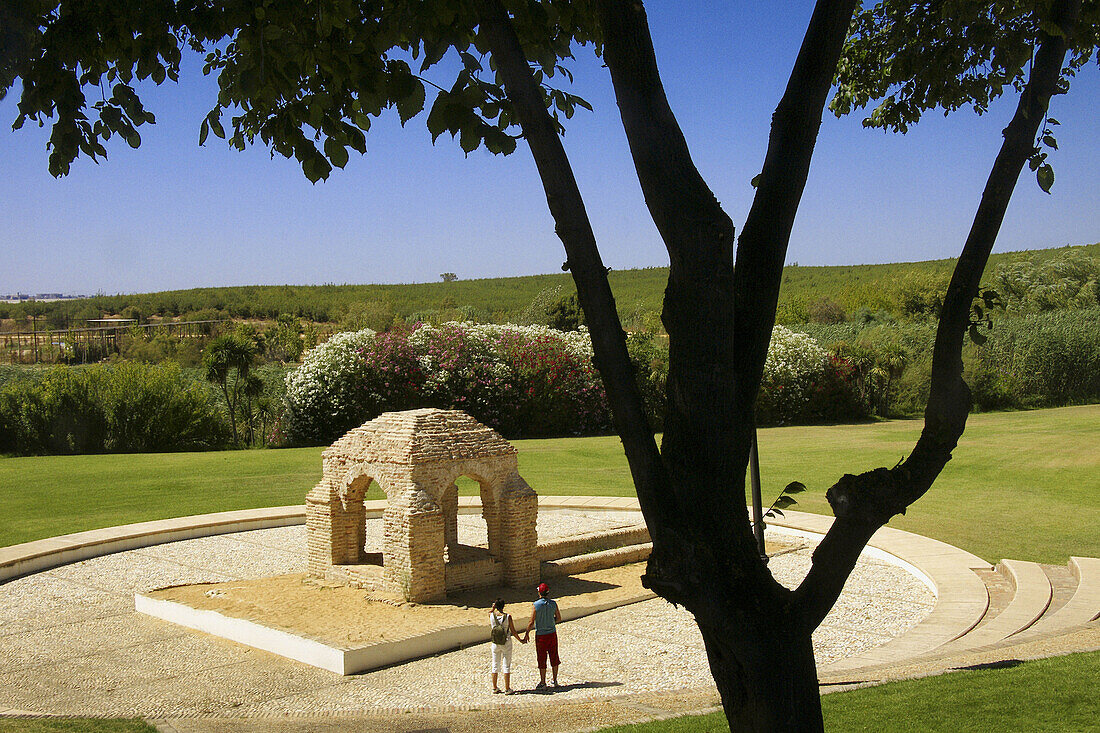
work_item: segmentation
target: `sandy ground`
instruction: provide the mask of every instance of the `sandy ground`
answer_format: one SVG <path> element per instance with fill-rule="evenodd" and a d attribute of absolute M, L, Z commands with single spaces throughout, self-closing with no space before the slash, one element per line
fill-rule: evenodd
<path fill-rule="evenodd" d="M 181 586 L 157 590 L 146 594 L 153 598 L 179 602 L 197 609 L 217 611 L 228 616 L 245 619 L 339 647 L 358 647 L 405 638 L 440 628 L 467 625 L 488 625 L 489 608 L 498 596 L 506 601 L 506 610 L 514 615 L 517 627 L 524 628 L 536 593 L 513 588 L 491 588 L 456 594 L 441 603 L 413 604 L 403 601 L 399 595 L 365 591 L 313 578 L 305 574 L 292 574 L 255 580 Z M 551 594 L 563 607 L 632 600 L 652 596 L 641 586 L 640 579 L 645 564 L 637 563 L 554 580 Z"/>
<path fill-rule="evenodd" d="M 488 624 L 488 613 L 495 598 L 505 600 L 505 610 L 512 614 L 521 633 L 531 613 L 536 591 L 504 587 L 480 589 L 451 595 L 445 601 L 428 604 L 406 603 L 399 594 L 362 590 L 298 573 L 258 579 L 174 586 L 146 593 L 152 598 L 177 602 L 196 609 L 216 611 L 227 616 L 240 618 L 342 648 L 355 648 L 407 638 L 440 628 Z M 640 582 L 646 564 L 635 563 L 552 580 L 551 595 L 563 608 L 604 604 L 620 605 L 654 597 Z M 788 546 L 769 543 L 769 553 L 776 554 Z"/>

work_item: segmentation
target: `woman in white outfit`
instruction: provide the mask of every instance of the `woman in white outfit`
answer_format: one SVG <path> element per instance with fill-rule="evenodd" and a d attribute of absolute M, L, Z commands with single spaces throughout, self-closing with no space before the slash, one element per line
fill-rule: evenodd
<path fill-rule="evenodd" d="M 526 643 L 516 632 L 511 615 L 504 612 L 505 601 L 499 598 L 493 603 L 490 613 L 491 645 L 492 651 L 492 665 L 491 680 L 494 694 L 499 694 L 503 691 L 498 687 L 498 673 L 502 672 L 504 676 L 504 694 L 514 694 L 510 684 L 510 671 L 512 652 L 512 638 L 514 637 L 522 643 Z"/>

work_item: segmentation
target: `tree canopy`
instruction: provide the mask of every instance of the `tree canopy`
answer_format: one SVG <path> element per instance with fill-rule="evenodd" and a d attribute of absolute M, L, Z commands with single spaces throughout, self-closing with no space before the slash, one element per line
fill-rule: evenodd
<path fill-rule="evenodd" d="M 874 105 L 863 120 L 864 126 L 904 133 L 928 111 L 940 109 L 946 114 L 968 107 L 980 116 L 988 111 L 991 102 L 1007 92 L 1023 93 L 1044 34 L 1060 36 L 1063 32 L 1052 16 L 1055 4 L 1048 0 L 1010 0 L 991 3 L 978 0 L 951 0 L 899 2 L 888 0 L 856 12 L 837 71 L 836 90 L 829 107 L 838 117 Z M 1077 71 L 1093 60 L 1100 64 L 1096 49 L 1100 39 L 1100 3 L 1083 2 L 1055 93 L 1066 94 Z M 1060 122 L 1046 114 L 1029 161 L 1043 190 L 1049 192 L 1054 180 L 1053 168 L 1047 161 L 1048 151 L 1058 149 L 1054 127 Z"/>
<path fill-rule="evenodd" d="M 429 90 L 435 92 L 425 121 L 434 138 L 448 131 L 468 154 L 482 145 L 492 153 L 512 153 L 520 136 L 512 104 L 503 91 L 478 23 L 477 4 L 453 0 L 383 4 L 358 0 L 309 0 L 305 2 L 165 0 L 137 3 L 91 0 L 79 3 L 44 0 L 12 0 L 0 8 L 0 99 L 18 79 L 22 84 L 15 129 L 30 121 L 51 125 L 49 169 L 54 176 L 66 175 L 75 157 L 105 158 L 110 137 L 117 136 L 136 149 L 141 143 L 138 127 L 156 120 L 139 99 L 140 82 L 177 81 L 182 54 L 188 50 L 205 56 L 204 72 L 218 76 L 218 101 L 200 122 L 199 141 L 203 145 L 211 132 L 240 150 L 259 140 L 273 152 L 297 160 L 311 182 L 327 178 L 333 167 L 344 168 L 351 149 L 363 153 L 371 120 L 392 107 L 403 124 L 426 108 Z M 575 46 L 596 40 L 596 29 L 587 3 L 557 1 L 540 3 L 516 2 L 508 10 L 527 57 L 532 60 L 544 99 L 556 119 L 572 117 L 576 107 L 589 104 L 557 84 L 571 77 L 565 65 Z"/>
<path fill-rule="evenodd" d="M 63 176 L 76 156 L 102 157 L 113 134 L 137 147 L 139 125 L 154 121 L 139 99 L 136 81 L 175 79 L 184 47 L 206 55 L 206 70 L 219 78 L 218 102 L 200 124 L 200 143 L 212 132 L 240 149 L 258 139 L 274 153 L 297 159 L 312 182 L 347 164 L 349 148 L 362 152 L 371 119 L 394 107 L 403 124 L 427 107 L 426 123 L 434 138 L 448 131 L 465 151 L 512 152 L 522 136 L 535 162 L 592 337 L 593 350 L 654 546 L 642 582 L 695 615 L 731 728 L 812 731 L 821 725 L 811 634 L 838 597 L 862 549 L 874 532 L 929 490 L 963 434 L 972 397 L 962 375 L 961 343 L 973 326 L 979 283 L 1021 169 L 1029 160 L 1045 190 L 1054 181 L 1040 145 L 1054 146 L 1048 102 L 1095 53 L 1098 3 L 1078 0 L 885 2 L 858 13 L 858 0 L 818 0 L 774 117 L 766 155 L 740 235 L 698 171 L 662 85 L 645 10 L 638 0 L 436 0 L 378 3 L 356 0 L 192 0 L 144 2 L 15 0 L 1 5 L 0 89 L 22 80 L 18 121 L 52 122 L 50 171 Z M 795 591 L 779 586 L 760 557 L 745 509 L 745 471 L 754 438 L 754 406 L 772 331 L 787 248 L 834 78 L 840 84 L 833 108 L 841 114 L 882 98 L 867 124 L 904 131 L 930 108 L 983 110 L 1008 87 L 1021 91 L 940 310 L 924 430 L 910 455 L 898 465 L 840 477 L 826 494 L 836 519 L 814 553 L 811 571 Z M 586 103 L 561 88 L 574 47 L 591 42 L 606 60 L 644 200 L 671 258 L 662 319 L 669 335 L 668 408 L 661 447 L 657 446 L 590 221 L 561 139 L 562 121 Z"/>

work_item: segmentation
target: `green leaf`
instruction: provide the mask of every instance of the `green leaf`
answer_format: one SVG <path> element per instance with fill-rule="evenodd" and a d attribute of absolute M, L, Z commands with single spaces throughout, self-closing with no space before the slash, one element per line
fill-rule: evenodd
<path fill-rule="evenodd" d="M 128 133 L 125 133 L 125 139 L 131 148 L 137 149 L 140 145 L 141 141 L 139 133 L 131 128 Z"/>
<path fill-rule="evenodd" d="M 447 128 L 448 100 L 446 99 L 447 93 L 441 91 L 436 97 L 426 121 L 426 125 L 432 137 L 433 143 Z"/>
<path fill-rule="evenodd" d="M 324 143 L 325 154 L 334 166 L 343 169 L 347 163 L 349 158 L 348 152 L 344 146 L 332 138 L 328 138 Z"/>
<path fill-rule="evenodd" d="M 750 184 L 753 188 L 757 188 L 759 185 L 762 177 L 762 173 L 755 175 L 751 180 Z"/>
<path fill-rule="evenodd" d="M 784 494 L 792 494 L 804 492 L 808 489 L 802 482 L 795 481 L 788 484 L 783 491 Z"/>
<path fill-rule="evenodd" d="M 328 167 L 327 161 L 319 156 L 310 155 L 302 161 L 303 172 L 311 183 L 315 184 L 317 181 L 327 177 L 327 171 L 324 169 Z"/>
<path fill-rule="evenodd" d="M 152 77 L 155 83 L 158 85 L 162 84 L 164 82 L 166 75 L 165 68 L 159 64 L 153 68 L 152 73 Z"/>
<path fill-rule="evenodd" d="M 1044 163 L 1036 171 L 1036 176 L 1039 187 L 1045 192 L 1049 194 L 1054 182 L 1054 172 L 1052 167 L 1048 164 Z"/>
<path fill-rule="evenodd" d="M 777 498 L 773 505 L 774 508 L 779 509 L 784 509 L 797 504 L 796 500 L 786 495 L 782 495 Z"/>
<path fill-rule="evenodd" d="M 987 341 L 987 337 L 981 334 L 977 324 L 971 324 L 969 327 L 969 335 L 974 344 L 979 346 L 984 345 Z"/>
<path fill-rule="evenodd" d="M 199 144 L 200 146 L 204 145 L 209 133 L 209 126 L 208 122 L 205 118 L 201 123 L 200 127 Z"/>
<path fill-rule="evenodd" d="M 219 138 L 225 139 L 226 135 L 223 127 L 220 122 L 220 109 L 216 109 L 207 114 L 206 119 L 209 123 L 211 131 Z"/>
<path fill-rule="evenodd" d="M 481 137 L 476 127 L 472 124 L 462 126 L 460 134 L 460 145 L 463 151 L 467 154 L 477 149 L 481 142 Z"/>
<path fill-rule="evenodd" d="M 399 114 L 401 125 L 404 126 L 407 121 L 422 111 L 424 107 L 426 97 L 423 83 L 417 79 L 414 84 L 410 94 L 397 100 L 396 105 Z"/>

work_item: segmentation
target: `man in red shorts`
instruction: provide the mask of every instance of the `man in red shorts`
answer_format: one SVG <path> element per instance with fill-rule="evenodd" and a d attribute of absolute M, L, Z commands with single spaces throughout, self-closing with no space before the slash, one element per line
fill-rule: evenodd
<path fill-rule="evenodd" d="M 535 628 L 537 661 L 541 679 L 535 690 L 546 690 L 546 674 L 547 658 L 549 658 L 552 674 L 552 685 L 558 688 L 558 669 L 560 664 L 556 631 L 556 624 L 561 622 L 561 615 L 556 602 L 548 597 L 549 588 L 546 583 L 542 583 L 536 588 L 540 598 L 533 603 L 533 610 L 525 633 L 524 642 L 528 640 L 531 629 Z"/>

